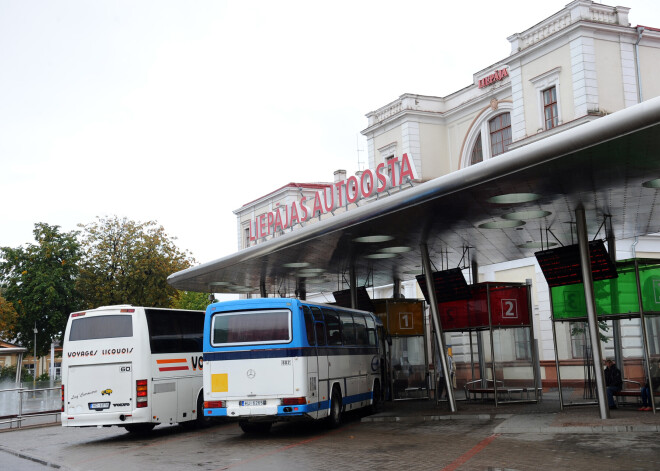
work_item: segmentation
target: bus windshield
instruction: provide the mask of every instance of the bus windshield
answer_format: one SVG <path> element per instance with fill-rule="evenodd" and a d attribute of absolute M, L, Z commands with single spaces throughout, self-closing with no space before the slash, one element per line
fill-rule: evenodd
<path fill-rule="evenodd" d="M 280 310 L 248 311 L 242 312 L 216 314 L 213 318 L 212 339 L 212 345 L 233 344 L 254 344 L 277 343 L 287 343 L 291 341 L 290 316 L 290 310 L 282 309 Z"/>
<path fill-rule="evenodd" d="M 69 337 L 69 341 L 89 340 L 126 337 L 133 337 L 133 332 L 132 317 L 129 315 L 107 315 L 95 317 L 81 317 L 72 321 Z"/>

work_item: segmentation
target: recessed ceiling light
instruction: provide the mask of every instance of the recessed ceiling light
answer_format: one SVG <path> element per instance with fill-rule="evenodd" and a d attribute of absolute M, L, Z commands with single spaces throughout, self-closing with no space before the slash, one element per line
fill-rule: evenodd
<path fill-rule="evenodd" d="M 511 194 L 506 194 L 494 196 L 486 200 L 491 203 L 504 204 L 510 204 L 523 203 L 528 202 L 535 201 L 541 198 L 541 195 L 536 194 L 532 193 L 509 193 Z"/>
<path fill-rule="evenodd" d="M 526 220 L 540 218 L 545 217 L 551 214 L 551 212 L 542 210 L 530 210 L 526 211 L 522 211 L 514 212 L 502 215 L 502 218 L 510 220 Z"/>
<path fill-rule="evenodd" d="M 303 278 L 311 277 L 315 277 L 319 276 L 319 273 L 309 272 L 299 272 L 296 276 Z"/>
<path fill-rule="evenodd" d="M 658 179 L 651 180 L 643 183 L 643 186 L 649 188 L 653 188 L 655 189 L 660 188 L 660 178 L 656 178 Z"/>
<path fill-rule="evenodd" d="M 291 263 L 287 263 L 283 264 L 283 267 L 290 268 L 302 268 L 307 267 L 311 264 L 307 262 L 289 262 Z"/>
<path fill-rule="evenodd" d="M 317 274 L 325 272 L 325 270 L 321 268 L 304 268 L 300 270 L 299 273 L 304 273 Z"/>
<path fill-rule="evenodd" d="M 209 286 L 226 286 L 231 284 L 230 282 L 226 281 L 217 281 L 213 282 L 211 282 L 210 281 Z"/>
<path fill-rule="evenodd" d="M 385 235 L 372 235 L 370 236 L 366 236 L 360 237 L 353 239 L 354 242 L 365 243 L 374 243 L 390 241 L 391 240 L 395 238 L 393 236 Z"/>
<path fill-rule="evenodd" d="M 558 245 L 556 242 L 544 242 L 532 241 L 528 241 L 528 242 L 521 244 L 516 247 L 521 248 L 547 248 Z"/>
<path fill-rule="evenodd" d="M 393 258 L 397 256 L 397 254 L 395 253 L 376 253 L 372 254 L 369 254 L 364 256 L 365 258 L 376 259 L 382 259 Z"/>
<path fill-rule="evenodd" d="M 514 220 L 502 220 L 498 221 L 495 221 L 483 223 L 478 225 L 479 228 L 486 229 L 500 229 L 516 227 L 524 225 L 525 223 L 524 221 Z"/>
<path fill-rule="evenodd" d="M 408 252 L 412 250 L 412 248 L 411 247 L 403 246 L 396 246 L 392 247 L 387 247 L 379 249 L 379 252 L 384 253 L 390 253 L 395 254 Z"/>

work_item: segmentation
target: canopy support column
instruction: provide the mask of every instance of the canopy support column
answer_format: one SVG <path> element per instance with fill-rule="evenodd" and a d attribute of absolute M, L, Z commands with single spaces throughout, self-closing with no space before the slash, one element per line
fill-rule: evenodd
<path fill-rule="evenodd" d="M 350 290 L 351 308 L 356 309 L 358 308 L 357 295 L 357 280 L 355 266 L 351 264 L 349 276 Z"/>
<path fill-rule="evenodd" d="M 428 248 L 426 244 L 421 244 L 420 248 L 425 276 L 433 325 L 435 332 L 436 340 L 440 355 L 439 355 L 447 392 L 448 401 L 450 405 L 451 412 L 457 411 L 453 387 L 448 367 L 447 353 L 444 341 L 442 328 L 439 319 L 438 306 L 434 285 Z"/>
<path fill-rule="evenodd" d="M 585 295 L 588 323 L 592 347 L 592 352 L 595 369 L 595 375 L 600 413 L 601 419 L 609 419 L 610 417 L 602 366 L 603 364 L 598 324 L 596 310 L 594 289 L 589 246 L 588 240 L 584 207 L 580 206 L 575 211 L 576 216 L 577 234 L 580 256 L 580 261 Z"/>

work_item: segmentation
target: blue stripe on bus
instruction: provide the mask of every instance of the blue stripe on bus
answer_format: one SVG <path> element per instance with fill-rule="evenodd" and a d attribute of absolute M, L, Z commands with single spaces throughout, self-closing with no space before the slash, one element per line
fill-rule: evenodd
<path fill-rule="evenodd" d="M 278 406 L 278 411 L 276 416 L 295 416 L 307 414 L 322 410 L 328 410 L 330 407 L 330 401 L 328 400 L 303 405 L 287 406 Z M 344 405 L 370 400 L 374 397 L 372 391 L 364 393 L 344 397 L 342 401 Z M 211 409 L 204 409 L 204 415 L 207 416 L 216 417 L 227 416 L 227 408 L 213 408 Z M 285 408 L 291 410 L 285 412 Z M 251 416 L 243 416 L 242 417 L 248 418 Z"/>
<path fill-rule="evenodd" d="M 295 348 L 284 348 L 234 351 L 212 352 L 204 352 L 203 357 L 204 362 L 215 361 L 253 359 L 317 356 L 317 351 L 319 356 L 355 355 L 378 354 L 378 347 L 320 347 L 317 349 L 313 347 Z"/>

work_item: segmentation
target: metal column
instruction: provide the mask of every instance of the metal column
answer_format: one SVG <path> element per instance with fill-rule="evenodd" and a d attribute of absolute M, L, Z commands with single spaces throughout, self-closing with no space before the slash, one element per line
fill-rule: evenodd
<path fill-rule="evenodd" d="M 430 259 L 427 244 L 421 244 L 420 248 L 428 293 L 432 319 L 436 337 L 437 344 L 440 350 L 440 360 L 442 369 L 444 373 L 445 385 L 447 389 L 447 395 L 450 406 L 451 412 L 457 412 L 456 404 L 451 377 L 449 373 L 447 355 L 444 341 L 442 328 L 439 320 L 438 305 L 433 282 Z"/>
<path fill-rule="evenodd" d="M 351 308 L 356 309 L 358 308 L 357 295 L 357 283 L 355 267 L 354 265 L 351 265 L 349 271 L 350 294 L 351 304 Z"/>
<path fill-rule="evenodd" d="M 603 372 L 603 364 L 596 310 L 594 290 L 589 246 L 584 208 L 581 206 L 576 209 L 577 234 L 580 256 L 580 261 L 585 295 L 587 315 L 590 335 L 592 344 L 592 352 L 595 369 L 595 375 L 601 419 L 609 419 L 610 417 Z"/>

